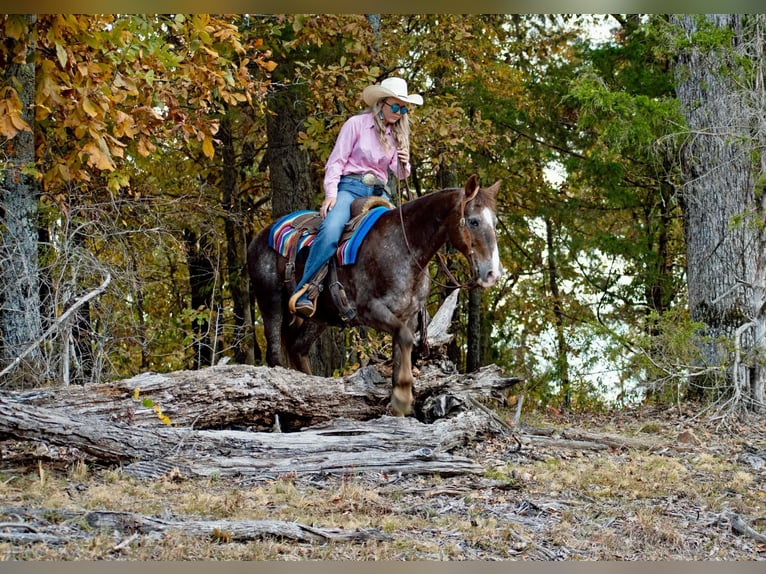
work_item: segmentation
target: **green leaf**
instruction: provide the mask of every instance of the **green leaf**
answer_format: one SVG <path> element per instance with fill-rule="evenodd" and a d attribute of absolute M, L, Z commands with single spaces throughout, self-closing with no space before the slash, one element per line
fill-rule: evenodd
<path fill-rule="evenodd" d="M 142 401 L 142 406 L 146 407 L 147 408 L 151 408 L 155 405 L 154 404 L 153 400 L 149 398 L 143 398 Z"/>
<path fill-rule="evenodd" d="M 16 40 L 20 40 L 28 33 L 28 29 L 26 20 L 22 14 L 9 14 L 6 23 L 5 30 L 7 37 Z"/>

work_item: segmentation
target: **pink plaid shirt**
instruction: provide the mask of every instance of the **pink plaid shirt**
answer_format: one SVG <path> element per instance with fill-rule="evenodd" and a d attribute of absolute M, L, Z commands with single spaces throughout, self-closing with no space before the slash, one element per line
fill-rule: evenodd
<path fill-rule="evenodd" d="M 341 176 L 348 174 L 364 174 L 369 172 L 374 174 L 383 182 L 387 181 L 389 168 L 402 179 L 406 178 L 410 172 L 410 164 L 403 165 L 400 173 L 395 143 L 389 129 L 387 129 L 387 137 L 390 143 L 390 150 L 385 150 L 379 140 L 371 111 L 350 117 L 342 126 L 334 147 L 325 165 L 324 188 L 326 198 L 336 197 L 338 192 L 338 184 Z"/>

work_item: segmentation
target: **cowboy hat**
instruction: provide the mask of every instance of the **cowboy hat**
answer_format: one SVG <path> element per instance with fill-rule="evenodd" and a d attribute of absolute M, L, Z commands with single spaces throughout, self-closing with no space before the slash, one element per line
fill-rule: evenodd
<path fill-rule="evenodd" d="M 379 84 L 370 85 L 363 90 L 362 97 L 366 104 L 372 106 L 377 100 L 387 97 L 394 97 L 405 102 L 417 105 L 422 105 L 423 99 L 421 95 L 417 94 L 408 94 L 406 80 L 396 77 L 390 77 L 385 79 Z"/>

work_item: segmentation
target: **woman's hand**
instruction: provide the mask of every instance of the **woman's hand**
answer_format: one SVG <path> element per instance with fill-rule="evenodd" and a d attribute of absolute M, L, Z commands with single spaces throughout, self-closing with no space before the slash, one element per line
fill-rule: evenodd
<path fill-rule="evenodd" d="M 405 166 L 409 164 L 410 153 L 408 148 L 405 148 L 397 150 L 398 160 L 400 166 Z"/>
<path fill-rule="evenodd" d="M 336 202 L 335 196 L 330 198 L 325 198 L 321 206 L 320 211 L 321 217 L 324 219 L 327 215 L 328 212 L 332 209 Z"/>

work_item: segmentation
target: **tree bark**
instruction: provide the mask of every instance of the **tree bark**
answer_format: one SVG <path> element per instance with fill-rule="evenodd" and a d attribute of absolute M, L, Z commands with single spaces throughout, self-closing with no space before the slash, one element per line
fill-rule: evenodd
<path fill-rule="evenodd" d="M 555 320 L 556 342 L 556 351 L 555 370 L 561 385 L 561 390 L 563 401 L 563 406 L 568 409 L 571 405 L 572 393 L 569 372 L 569 354 L 565 331 L 565 318 L 562 306 L 562 299 L 559 289 L 559 275 L 557 261 L 557 251 L 555 247 L 555 235 L 551 218 L 545 218 L 547 251 L 547 270 L 552 302 L 552 309 Z"/>
<path fill-rule="evenodd" d="M 703 358 L 699 374 L 691 380 L 699 395 L 724 392 L 735 407 L 763 407 L 763 383 L 766 373 L 763 365 L 764 335 L 766 328 L 766 243 L 762 224 L 766 210 L 762 181 L 766 168 L 762 151 L 766 138 L 762 125 L 764 93 L 762 81 L 762 53 L 752 50 L 754 37 L 760 41 L 764 19 L 760 16 L 749 17 L 739 14 L 701 15 L 674 15 L 672 21 L 680 27 L 690 46 L 679 55 L 675 68 L 677 93 L 684 109 L 689 132 L 682 153 L 684 184 L 682 197 L 689 303 L 692 319 L 707 325 L 699 346 Z M 732 33 L 732 45 L 712 47 L 709 41 L 697 41 L 696 34 L 710 34 L 703 23 L 715 30 Z M 746 56 L 754 66 L 755 74 L 745 71 L 737 61 L 737 56 Z M 726 340 L 736 349 L 733 354 L 722 345 Z M 743 82 L 753 81 L 752 88 L 744 89 Z M 721 377 L 720 364 L 727 368 Z"/>
<path fill-rule="evenodd" d="M 34 132 L 21 130 L 13 139 L 4 141 L 0 147 L 6 159 L 0 207 L 0 297 L 0 366 L 10 364 L 25 351 L 31 342 L 38 340 L 42 330 L 37 242 L 38 190 L 33 176 L 26 169 L 35 166 Z M 36 49 L 33 32 L 36 25 L 36 15 L 25 15 L 29 31 L 25 64 L 10 63 L 4 71 L 4 85 L 16 85 L 20 87 L 19 96 L 22 102 L 22 119 L 30 126 L 34 126 L 35 80 L 34 54 Z M 11 380 L 20 384 L 33 384 L 45 377 L 41 350 L 34 349 L 23 364 L 3 382 Z M 6 38 L 11 53 L 18 40 Z"/>
<path fill-rule="evenodd" d="M 319 209 L 318 196 L 323 195 L 320 181 L 312 176 L 310 155 L 299 146 L 298 135 L 305 127 L 305 121 L 308 115 L 305 103 L 309 99 L 301 93 L 304 88 L 298 84 L 291 84 L 290 79 L 295 67 L 295 60 L 287 58 L 274 71 L 272 80 L 283 85 L 268 98 L 269 112 L 266 119 L 267 126 L 268 148 L 266 159 L 269 170 L 269 182 L 271 190 L 272 214 L 274 218 L 299 209 Z M 344 368 L 345 349 L 344 342 L 337 329 L 325 329 L 310 350 L 309 359 L 313 373 L 329 376 Z"/>
<path fill-rule="evenodd" d="M 468 311 L 467 334 L 466 372 L 472 372 L 481 367 L 482 362 L 481 351 L 482 335 L 481 331 L 482 319 L 481 307 L 482 295 L 482 289 L 478 288 L 473 288 L 468 291 Z"/>
<path fill-rule="evenodd" d="M 222 146 L 223 171 L 222 176 L 223 207 L 226 214 L 224 224 L 227 241 L 227 256 L 229 287 L 237 333 L 235 337 L 235 360 L 242 364 L 253 364 L 255 360 L 255 335 L 252 320 L 249 280 L 247 269 L 247 241 L 245 235 L 244 215 L 241 205 L 231 122 L 230 117 L 226 116 L 221 120 L 220 135 Z"/>
<path fill-rule="evenodd" d="M 269 145 L 267 156 L 271 193 L 272 213 L 275 218 L 298 209 L 317 209 L 316 201 L 319 190 L 313 184 L 310 171 L 310 159 L 307 152 L 301 149 L 298 142 L 298 134 L 304 127 L 306 111 L 296 87 L 289 86 L 276 91 L 269 99 L 269 114 L 267 114 L 267 133 Z"/>

